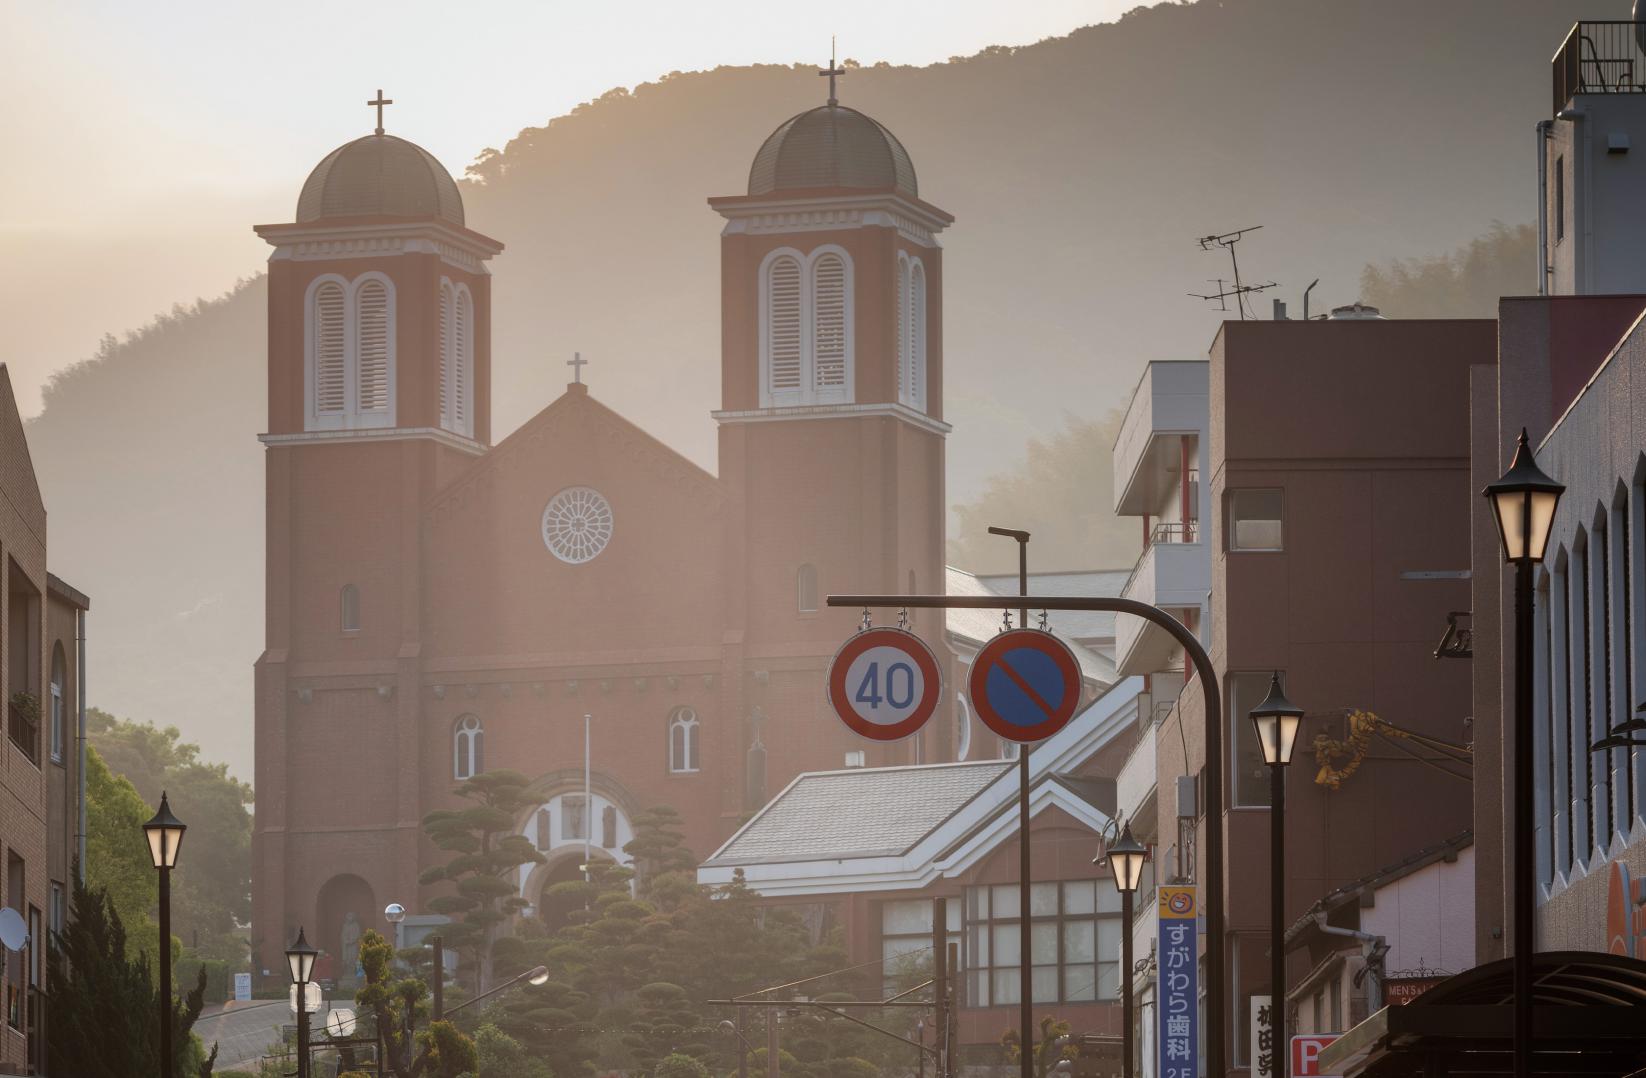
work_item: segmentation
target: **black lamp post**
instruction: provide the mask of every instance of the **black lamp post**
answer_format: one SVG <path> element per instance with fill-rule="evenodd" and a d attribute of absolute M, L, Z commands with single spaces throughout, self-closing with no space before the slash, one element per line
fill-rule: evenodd
<path fill-rule="evenodd" d="M 297 1078 L 308 1078 L 309 1072 L 308 1046 L 309 1038 L 307 1003 L 307 992 L 318 951 L 308 944 L 303 930 L 300 926 L 298 937 L 285 952 L 289 965 L 290 976 L 296 992 L 296 1025 L 298 1065 Z"/>
<path fill-rule="evenodd" d="M 1523 428 L 1509 469 L 1499 480 L 1487 486 L 1484 493 L 1491 502 L 1507 562 L 1515 566 L 1514 766 L 1513 805 L 1513 896 L 1514 1076 L 1530 1078 L 1532 1067 L 1532 958 L 1535 945 L 1534 910 L 1535 890 L 1533 797 L 1534 793 L 1533 744 L 1532 567 L 1543 560 L 1558 502 L 1565 487 L 1538 469 Z"/>
<path fill-rule="evenodd" d="M 1285 1078 L 1289 1057 L 1286 1043 L 1284 957 L 1284 838 L 1285 770 L 1290 761 L 1304 712 L 1287 699 L 1282 691 L 1277 672 L 1272 677 L 1268 696 L 1250 712 L 1265 763 L 1271 768 L 1271 986 L 1270 1024 L 1272 1040 L 1272 1075 L 1276 1078 Z"/>
<path fill-rule="evenodd" d="M 1122 902 L 1122 951 L 1120 969 L 1123 1005 L 1123 1049 L 1122 1078 L 1134 1078 L 1134 1048 L 1133 959 L 1132 955 L 1134 895 L 1139 887 L 1143 866 L 1147 858 L 1147 850 L 1135 840 L 1128 822 L 1118 841 L 1105 852 Z"/>
<path fill-rule="evenodd" d="M 176 862 L 186 826 L 172 814 L 165 791 L 156 814 L 143 827 L 154 865 L 158 872 L 159 946 L 159 973 L 161 1078 L 174 1078 L 172 990 L 170 894 L 169 878 Z"/>

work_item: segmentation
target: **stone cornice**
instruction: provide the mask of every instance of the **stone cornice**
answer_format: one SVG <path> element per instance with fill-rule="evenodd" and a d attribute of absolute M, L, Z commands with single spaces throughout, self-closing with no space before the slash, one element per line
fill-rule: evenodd
<path fill-rule="evenodd" d="M 412 440 L 430 440 L 475 456 L 485 455 L 489 448 L 481 443 L 439 428 L 420 427 L 416 428 L 390 428 L 296 432 L 279 434 L 264 433 L 258 435 L 258 440 L 268 447 Z"/>
<path fill-rule="evenodd" d="M 937 236 L 953 219 L 932 207 L 906 198 L 893 192 L 866 194 L 823 194 L 808 198 L 749 196 L 709 200 L 712 207 L 728 219 L 721 235 L 761 235 L 840 230 L 870 227 L 890 227 L 911 242 L 934 249 L 941 246 Z"/>
<path fill-rule="evenodd" d="M 721 423 L 751 423 L 840 418 L 888 417 L 901 420 L 930 433 L 945 435 L 952 431 L 952 426 L 900 403 L 892 402 L 778 407 L 743 410 L 722 410 L 711 412 L 711 417 Z"/>
<path fill-rule="evenodd" d="M 488 274 L 484 262 L 502 251 L 504 245 L 478 233 L 458 228 L 438 219 L 404 221 L 395 219 L 367 218 L 354 221 L 256 225 L 254 231 L 275 248 L 268 261 L 324 261 L 409 254 L 433 254 L 452 266 L 474 274 Z"/>

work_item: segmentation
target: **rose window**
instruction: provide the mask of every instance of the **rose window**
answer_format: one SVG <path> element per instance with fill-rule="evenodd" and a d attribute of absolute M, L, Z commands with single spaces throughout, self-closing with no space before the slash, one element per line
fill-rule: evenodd
<path fill-rule="evenodd" d="M 611 538 L 613 530 L 613 514 L 609 503 L 598 491 L 587 487 L 571 487 L 559 492 L 550 500 L 542 515 L 542 535 L 546 546 L 558 559 L 570 564 L 586 563 L 601 553 Z"/>

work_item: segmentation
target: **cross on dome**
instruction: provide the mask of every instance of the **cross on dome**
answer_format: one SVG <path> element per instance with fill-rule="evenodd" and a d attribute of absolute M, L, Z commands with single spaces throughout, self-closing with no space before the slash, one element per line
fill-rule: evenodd
<path fill-rule="evenodd" d="M 393 99 L 384 99 L 383 92 L 379 87 L 376 93 L 376 99 L 367 101 L 366 105 L 376 107 L 377 119 L 375 134 L 379 136 L 385 134 L 383 123 L 383 107 L 394 103 Z"/>
<path fill-rule="evenodd" d="M 835 58 L 834 38 L 831 38 L 831 59 L 828 69 L 818 70 L 818 75 L 829 79 L 829 93 L 827 103 L 830 107 L 838 105 L 836 82 L 837 76 L 845 73 L 845 69 L 838 67 Z"/>
<path fill-rule="evenodd" d="M 582 359 L 580 352 L 574 352 L 574 359 L 566 361 L 566 365 L 574 367 L 574 384 L 582 384 L 581 379 L 581 370 L 582 366 L 587 365 L 589 361 Z"/>

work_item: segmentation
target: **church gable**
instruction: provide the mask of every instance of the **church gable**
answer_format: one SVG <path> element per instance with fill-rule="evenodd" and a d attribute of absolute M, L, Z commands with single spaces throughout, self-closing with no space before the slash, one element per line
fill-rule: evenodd
<path fill-rule="evenodd" d="M 716 479 L 595 400 L 577 385 L 479 461 L 427 507 L 430 643 L 436 655 L 560 656 L 557 662 L 598 662 L 600 653 L 701 644 L 703 620 L 720 620 L 721 487 Z M 621 623 L 622 631 L 605 640 L 590 632 L 581 612 L 626 610 L 632 615 L 614 619 L 603 613 L 600 624 Z"/>

